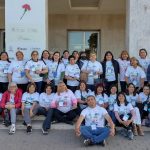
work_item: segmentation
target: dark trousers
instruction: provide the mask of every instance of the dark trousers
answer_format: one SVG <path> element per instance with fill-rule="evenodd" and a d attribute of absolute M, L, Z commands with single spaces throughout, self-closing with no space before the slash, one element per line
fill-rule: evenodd
<path fill-rule="evenodd" d="M 126 92 L 126 85 L 127 85 L 125 81 L 120 81 L 121 90 L 122 92 Z"/>
<path fill-rule="evenodd" d="M 22 89 L 23 93 L 27 91 L 27 84 L 17 84 L 18 88 Z"/>
<path fill-rule="evenodd" d="M 68 121 L 72 121 L 76 116 L 75 110 L 70 110 L 69 112 L 65 113 L 62 112 L 57 109 L 54 111 L 54 115 L 57 121 L 58 120 L 60 122 L 65 122 L 66 123 Z"/>
<path fill-rule="evenodd" d="M 45 119 L 43 123 L 43 128 L 44 130 L 52 128 L 51 127 L 51 123 L 53 120 L 53 115 L 54 109 L 50 108 L 49 108 L 47 112 L 46 118 Z"/>
<path fill-rule="evenodd" d="M 71 86 L 67 85 L 68 89 L 70 89 L 74 94 L 75 90 L 76 92 L 77 86 Z"/>
<path fill-rule="evenodd" d="M 118 89 L 118 82 L 116 81 L 109 81 L 111 82 L 107 81 L 105 83 L 105 89 L 107 94 L 110 94 L 110 89 L 112 85 L 116 85 L 117 87 L 117 91 Z"/>
<path fill-rule="evenodd" d="M 35 82 L 37 90 L 38 93 L 42 93 L 42 85 L 43 81 L 39 81 L 41 82 Z M 31 83 L 30 81 L 29 83 Z"/>
<path fill-rule="evenodd" d="M 124 125 L 119 123 L 117 119 L 116 124 L 116 126 L 122 127 L 128 130 L 131 130 L 132 128 L 132 122 L 128 125 L 130 126 L 124 126 Z M 120 115 L 120 118 L 123 122 L 123 119 L 124 115 Z M 129 116 L 128 120 L 131 119 L 132 115 L 130 114 L 127 115 Z"/>
<path fill-rule="evenodd" d="M 36 114 L 37 115 L 42 115 L 47 116 L 48 111 L 47 111 L 45 107 L 38 107 Z"/>
<path fill-rule="evenodd" d="M 0 93 L 4 93 L 7 89 L 8 91 L 8 82 L 6 83 L 0 82 Z"/>

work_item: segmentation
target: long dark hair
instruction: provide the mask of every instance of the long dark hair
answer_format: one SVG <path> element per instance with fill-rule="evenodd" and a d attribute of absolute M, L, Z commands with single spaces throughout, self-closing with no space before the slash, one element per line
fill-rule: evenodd
<path fill-rule="evenodd" d="M 133 95 L 134 96 L 136 96 L 136 88 L 134 84 L 133 83 L 129 83 L 127 86 L 126 95 L 129 95 L 129 90 L 128 89 L 131 84 L 134 88 Z"/>
<path fill-rule="evenodd" d="M 81 82 L 80 80 L 79 86 L 78 84 L 77 90 L 80 90 L 80 87 L 82 83 L 85 84 L 85 91 L 88 92 L 88 88 L 86 82 L 82 80 Z"/>
<path fill-rule="evenodd" d="M 52 60 L 54 63 L 54 56 L 57 52 L 59 55 L 58 65 L 61 61 L 60 54 L 60 52 L 59 51 L 55 51 L 53 55 Z"/>
<path fill-rule="evenodd" d="M 48 60 L 50 60 L 50 54 L 48 50 L 44 50 L 42 53 L 41 58 L 41 60 L 45 61 L 43 60 L 43 56 L 44 52 L 47 52 L 49 55 Z"/>
<path fill-rule="evenodd" d="M 97 90 L 100 86 L 101 87 L 103 88 L 102 95 L 104 98 L 104 94 L 105 90 L 103 84 L 98 84 L 95 89 L 95 95 L 97 95 Z"/>
<path fill-rule="evenodd" d="M 106 57 L 108 54 L 112 55 L 112 60 L 110 61 L 114 61 L 114 57 L 111 51 L 107 51 L 104 56 L 104 57 L 103 61 L 107 61 Z"/>
<path fill-rule="evenodd" d="M 9 57 L 7 52 L 1 52 L 0 55 L 0 59 L 1 61 L 1 56 L 2 54 L 6 54 L 7 56 L 7 62 L 11 63 L 10 62 Z"/>
<path fill-rule="evenodd" d="M 120 96 L 118 95 L 123 95 L 124 97 L 124 102 L 126 107 L 128 105 L 128 101 L 127 103 L 126 97 L 124 92 L 120 92 L 117 94 L 117 98 L 116 101 L 118 106 L 120 106 L 120 102 L 118 98 Z"/>

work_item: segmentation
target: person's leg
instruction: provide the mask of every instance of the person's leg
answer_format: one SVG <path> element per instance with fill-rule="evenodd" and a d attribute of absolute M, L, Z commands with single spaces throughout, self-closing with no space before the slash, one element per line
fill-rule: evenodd
<path fill-rule="evenodd" d="M 43 129 L 46 130 L 51 128 L 51 123 L 53 115 L 53 113 L 55 110 L 51 108 L 49 108 L 47 114 L 47 115 L 43 123 Z"/>
<path fill-rule="evenodd" d="M 47 116 L 47 112 L 48 112 L 45 107 L 38 107 L 36 115 L 42 115 Z"/>
<path fill-rule="evenodd" d="M 42 83 L 42 81 L 38 82 L 35 82 L 37 88 L 37 92 L 40 93 L 41 93 Z"/>
<path fill-rule="evenodd" d="M 126 82 L 124 81 L 120 81 L 121 91 L 124 92 L 126 91 Z"/>
<path fill-rule="evenodd" d="M 68 89 L 70 89 L 74 94 L 75 90 L 76 92 L 77 86 L 71 86 L 67 85 Z"/>
<path fill-rule="evenodd" d="M 71 110 L 65 114 L 68 115 L 66 117 L 67 122 L 68 121 L 72 121 L 77 115 L 76 116 L 75 110 Z"/>
<path fill-rule="evenodd" d="M 24 120 L 27 125 L 31 125 L 30 111 L 30 109 L 28 108 L 24 108 L 24 117 L 23 115 L 24 119 Z"/>
<path fill-rule="evenodd" d="M 116 124 L 116 120 L 115 113 L 112 111 L 108 111 L 108 113 L 110 116 L 114 124 Z"/>
<path fill-rule="evenodd" d="M 27 88 L 27 84 L 17 84 L 18 88 L 22 89 L 23 93 L 26 92 Z"/>
<path fill-rule="evenodd" d="M 65 113 L 62 112 L 57 109 L 55 109 L 54 113 L 54 117 L 55 117 L 57 121 L 62 122 L 66 122 L 66 118 L 64 118 Z"/>
<path fill-rule="evenodd" d="M 110 133 L 110 129 L 106 127 L 99 127 L 95 130 L 94 131 L 93 135 L 94 133 L 94 143 L 96 144 L 102 142 L 107 138 L 108 138 Z"/>
<path fill-rule="evenodd" d="M 0 82 L 0 88 L 1 86 L 0 91 L 2 93 L 4 93 L 7 89 L 8 91 L 8 82 L 6 83 Z"/>
<path fill-rule="evenodd" d="M 85 139 L 89 139 L 93 142 L 91 143 L 94 143 L 94 135 L 92 130 L 90 126 L 80 126 L 80 130 L 81 134 L 84 138 Z"/>
<path fill-rule="evenodd" d="M 16 124 L 16 109 L 14 108 L 13 107 L 10 111 L 11 124 Z"/>

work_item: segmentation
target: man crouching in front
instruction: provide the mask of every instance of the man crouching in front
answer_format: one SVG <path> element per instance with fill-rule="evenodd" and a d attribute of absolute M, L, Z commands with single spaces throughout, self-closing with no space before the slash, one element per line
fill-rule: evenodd
<path fill-rule="evenodd" d="M 109 137 L 109 135 L 115 136 L 115 127 L 112 120 L 105 109 L 97 105 L 96 104 L 95 96 L 91 95 L 87 97 L 87 101 L 88 107 L 84 109 L 81 113 L 79 118 L 76 124 L 75 129 L 76 135 L 78 136 L 82 135 L 84 138 L 84 145 L 86 146 L 95 144 L 99 144 L 103 146 L 106 146 L 105 139 Z M 105 119 L 106 119 L 110 127 L 105 127 Z M 84 119 L 85 119 L 85 125 L 81 125 L 81 124 Z"/>

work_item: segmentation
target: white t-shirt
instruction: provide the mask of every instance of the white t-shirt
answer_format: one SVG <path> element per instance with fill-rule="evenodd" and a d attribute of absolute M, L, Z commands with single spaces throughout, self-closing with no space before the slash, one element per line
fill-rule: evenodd
<path fill-rule="evenodd" d="M 8 73 L 12 74 L 12 82 L 14 82 L 18 84 L 24 84 L 28 83 L 28 80 L 25 73 L 25 65 L 26 61 L 22 60 L 24 61 L 15 61 L 11 62 L 10 67 L 9 65 Z"/>
<path fill-rule="evenodd" d="M 126 95 L 126 98 L 128 102 L 132 104 L 133 107 L 137 106 L 136 105 L 137 100 L 138 102 L 138 94 L 134 95 L 136 96 L 132 95 Z"/>
<path fill-rule="evenodd" d="M 145 74 L 147 74 L 147 70 L 148 66 L 150 63 L 150 59 L 146 58 L 145 59 L 139 58 L 139 62 L 142 67 L 144 70 Z"/>
<path fill-rule="evenodd" d="M 77 100 L 75 96 L 72 91 L 68 89 L 66 92 L 60 93 L 60 95 L 58 95 L 58 93 L 55 94 L 53 98 L 53 100 L 51 104 L 52 108 L 54 106 L 59 110 L 64 113 L 65 113 L 69 112 L 72 108 L 73 104 L 77 104 Z"/>
<path fill-rule="evenodd" d="M 101 72 L 102 73 L 103 72 L 101 63 L 97 61 L 91 62 L 93 61 L 87 61 L 87 63 L 84 63 L 84 64 L 81 69 L 81 70 L 85 71 L 83 70 L 90 71 L 90 73 L 88 75 L 88 79 L 87 84 L 92 85 L 94 84 L 94 79 L 98 79 L 98 74 L 97 76 L 96 72 Z"/>
<path fill-rule="evenodd" d="M 142 91 L 139 95 L 139 98 L 141 101 L 143 103 L 148 100 L 148 95 L 145 95 Z"/>
<path fill-rule="evenodd" d="M 104 92 L 104 96 L 101 95 L 103 94 L 97 95 L 96 94 L 96 98 L 95 96 L 97 104 L 99 104 L 100 105 L 108 102 L 108 97 Z"/>
<path fill-rule="evenodd" d="M 43 92 L 43 93 L 40 94 L 39 100 L 39 104 L 41 107 L 45 107 L 46 108 L 50 107 L 52 101 L 54 96 L 54 93 L 52 93 L 49 95 L 47 95 L 47 94 Z"/>
<path fill-rule="evenodd" d="M 62 58 L 62 63 L 63 63 L 65 67 L 69 64 L 69 60 L 64 58 Z"/>
<path fill-rule="evenodd" d="M 114 81 L 116 80 L 115 73 L 113 65 L 111 61 L 107 61 L 106 63 L 106 67 L 105 78 L 108 80 L 106 81 L 111 81 L 109 82 Z"/>
<path fill-rule="evenodd" d="M 125 74 L 126 77 L 128 77 L 129 83 L 133 83 L 136 87 L 140 87 L 141 86 L 140 83 L 140 79 L 143 78 L 141 79 L 146 78 L 146 75 L 142 68 L 138 66 L 135 68 L 133 66 L 129 66 L 127 69 L 126 73 Z"/>
<path fill-rule="evenodd" d="M 128 103 L 126 107 L 125 104 L 121 104 L 119 107 L 117 103 L 115 103 L 114 106 L 114 110 L 116 113 L 117 111 L 119 115 L 125 115 L 131 113 L 132 109 L 133 111 L 133 106 L 130 104 L 132 103 Z"/>
<path fill-rule="evenodd" d="M 130 66 L 130 61 L 128 60 L 123 60 L 119 58 L 117 61 L 118 61 L 120 70 L 120 81 L 125 81 L 125 73 L 127 69 L 128 66 Z"/>
<path fill-rule="evenodd" d="M 80 77 L 80 70 L 77 64 L 71 65 L 72 64 L 68 64 L 66 67 L 65 71 L 65 75 L 67 76 L 74 77 L 79 79 Z M 67 85 L 72 86 L 78 86 L 79 85 L 79 81 L 75 80 L 67 80 Z"/>
<path fill-rule="evenodd" d="M 50 59 L 43 59 L 43 60 L 45 63 L 48 69 L 48 64 L 53 61 L 49 60 Z"/>
<path fill-rule="evenodd" d="M 43 61 L 39 60 L 36 62 L 32 61 L 34 60 L 30 60 L 26 63 L 25 68 L 26 69 L 30 71 L 31 72 L 29 72 L 32 78 L 35 82 L 39 82 L 43 80 L 43 77 L 39 77 L 41 76 L 35 72 L 37 71 L 41 71 L 46 68 L 47 68 Z"/>
<path fill-rule="evenodd" d="M 39 93 L 36 92 L 32 94 L 25 92 L 22 97 L 22 101 L 25 105 L 26 108 L 31 108 L 33 104 L 33 102 L 38 102 L 39 100 Z"/>
<path fill-rule="evenodd" d="M 7 81 L 8 83 L 8 70 L 10 63 L 8 61 L 4 61 L 0 60 L 0 82 L 6 83 Z"/>
<path fill-rule="evenodd" d="M 82 101 L 86 100 L 87 96 L 88 96 L 88 92 L 84 91 L 76 90 L 75 93 L 75 95 L 77 99 L 81 99 Z M 81 109 L 83 109 L 87 107 L 87 105 L 79 104 Z"/>
<path fill-rule="evenodd" d="M 65 67 L 63 63 L 59 63 L 59 64 L 58 66 L 58 62 L 55 62 L 53 61 L 49 63 L 48 66 L 49 73 L 48 74 L 48 79 L 50 80 L 54 80 L 55 81 L 55 85 L 59 85 L 58 84 L 60 81 L 62 72 L 66 71 L 65 70 Z"/>
<path fill-rule="evenodd" d="M 114 105 L 116 102 L 117 94 L 112 95 L 112 94 L 108 97 L 108 101 L 109 107 L 107 108 L 111 111 L 115 110 L 114 109 Z"/>
<path fill-rule="evenodd" d="M 105 109 L 101 107 L 96 105 L 96 106 L 97 107 L 93 108 L 88 107 L 84 109 L 81 113 L 81 115 L 85 117 L 85 124 L 86 126 L 90 126 L 95 125 L 97 127 L 104 127 L 105 123 L 105 115 L 108 114 L 106 110 L 107 109 Z"/>

